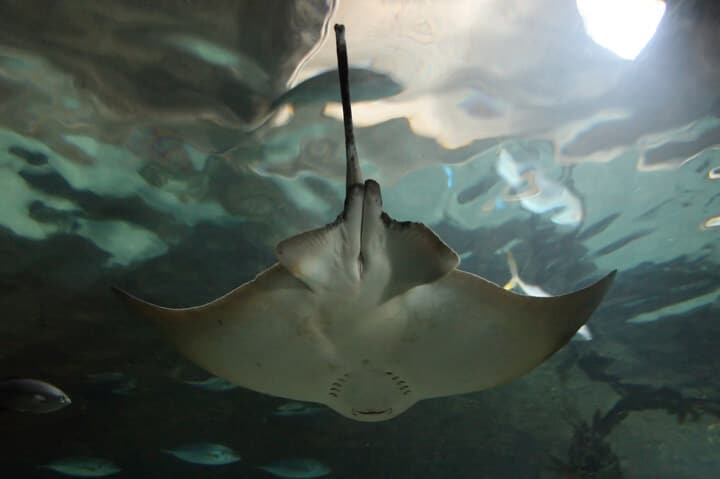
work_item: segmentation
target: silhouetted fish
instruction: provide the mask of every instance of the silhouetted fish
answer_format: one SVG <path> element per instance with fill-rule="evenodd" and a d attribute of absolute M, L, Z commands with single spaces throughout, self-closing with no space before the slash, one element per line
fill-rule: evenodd
<path fill-rule="evenodd" d="M 0 381 L 0 409 L 6 409 L 20 412 L 43 413 L 47 413 L 59 410 L 71 404 L 70 398 L 60 389 L 46 382 L 37 379 L 21 378 L 8 378 Z"/>
<path fill-rule="evenodd" d="M 337 70 L 332 69 L 324 72 L 305 80 L 275 99 L 272 103 L 272 108 L 275 109 L 284 104 L 303 105 L 315 103 L 337 102 L 340 95 Z M 353 85 L 352 100 L 354 102 L 375 100 L 396 95 L 402 91 L 402 86 L 386 74 L 363 68 L 349 68 L 349 75 L 350 81 Z"/>
<path fill-rule="evenodd" d="M 285 478 L 302 479 L 307 479 L 324 476 L 331 472 L 330 468 L 315 459 L 295 458 L 275 461 L 267 465 L 261 466 L 258 468 L 276 476 Z"/>
<path fill-rule="evenodd" d="M 204 389 L 208 391 L 219 392 L 231 390 L 240 387 L 233 384 L 222 378 L 216 377 L 211 377 L 204 380 L 184 380 L 183 383 L 199 388 Z"/>
<path fill-rule="evenodd" d="M 577 240 L 583 241 L 592 237 L 602 232 L 614 221 L 620 216 L 620 213 L 616 213 L 609 215 L 602 219 L 589 226 L 577 235 Z"/>
<path fill-rule="evenodd" d="M 118 473 L 122 470 L 113 462 L 102 458 L 86 457 L 71 457 L 54 461 L 45 465 L 37 466 L 40 468 L 49 469 L 62 474 L 79 477 L 102 477 Z"/>
<path fill-rule="evenodd" d="M 630 243 L 649 234 L 654 230 L 651 229 L 647 229 L 645 230 L 641 230 L 627 235 L 622 238 L 607 245 L 596 252 L 594 256 L 603 256 L 614 252 L 620 249 Z"/>
<path fill-rule="evenodd" d="M 34 166 L 39 166 L 47 164 L 48 160 L 47 156 L 43 153 L 29 150 L 20 146 L 13 145 L 8 148 L 8 152 L 26 161 L 29 165 Z"/>
<path fill-rule="evenodd" d="M 458 194 L 457 198 L 458 204 L 464 204 L 470 202 L 479 197 L 487 193 L 496 183 L 496 178 L 489 176 L 482 178 L 470 186 L 464 189 Z"/>
<path fill-rule="evenodd" d="M 273 413 L 273 415 L 280 416 L 301 416 L 314 415 L 327 409 L 320 406 L 294 401 L 283 404 L 277 407 Z"/>
<path fill-rule="evenodd" d="M 221 444 L 207 443 L 194 443 L 185 445 L 172 449 L 162 451 L 184 461 L 204 465 L 225 465 L 240 461 L 241 457 L 231 448 Z"/>

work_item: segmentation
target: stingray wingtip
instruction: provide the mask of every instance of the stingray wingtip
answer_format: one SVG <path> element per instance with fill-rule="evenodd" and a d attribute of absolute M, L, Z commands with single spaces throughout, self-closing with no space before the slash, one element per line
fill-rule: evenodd
<path fill-rule="evenodd" d="M 120 299 L 127 304 L 131 306 L 137 306 L 146 303 L 145 301 L 120 288 L 112 285 L 110 289 L 118 296 L 119 300 Z"/>
<path fill-rule="evenodd" d="M 603 277 L 590 287 L 596 287 L 596 289 L 602 291 L 602 296 L 604 296 L 610 288 L 614 282 L 615 277 L 617 273 L 616 269 L 610 272 Z"/>
<path fill-rule="evenodd" d="M 602 281 L 606 283 L 608 287 L 613 283 L 618 271 L 616 268 L 609 273 L 605 276 Z"/>
<path fill-rule="evenodd" d="M 111 286 L 110 288 L 112 292 L 122 299 L 127 299 L 132 297 L 132 295 L 126 291 L 120 288 L 115 286 Z"/>

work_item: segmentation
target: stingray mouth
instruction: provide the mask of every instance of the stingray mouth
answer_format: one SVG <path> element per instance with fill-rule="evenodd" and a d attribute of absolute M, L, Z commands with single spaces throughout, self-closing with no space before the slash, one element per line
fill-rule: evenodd
<path fill-rule="evenodd" d="M 352 411 L 353 416 L 373 416 L 388 415 L 392 414 L 393 410 L 392 408 L 382 409 L 384 410 L 366 409 L 357 409 L 353 408 Z"/>

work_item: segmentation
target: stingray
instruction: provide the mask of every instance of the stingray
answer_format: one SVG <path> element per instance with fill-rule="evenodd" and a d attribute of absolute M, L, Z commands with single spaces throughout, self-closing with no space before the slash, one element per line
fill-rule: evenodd
<path fill-rule="evenodd" d="M 612 282 L 615 271 L 589 287 L 566 295 L 553 297 L 532 297 L 515 294 L 477 275 L 457 269 L 460 257 L 423 223 L 396 221 L 383 211 L 380 186 L 373 179 L 362 180 L 353 133 L 344 26 L 335 26 L 346 144 L 346 195 L 343 209 L 335 221 L 318 229 L 307 231 L 279 242 L 275 248 L 277 263 L 225 295 L 201 306 L 178 309 L 161 307 L 116 290 L 133 309 L 155 321 L 182 354 L 211 373 L 243 387 L 273 396 L 320 403 L 355 421 L 379 421 L 396 417 L 420 400 L 479 391 L 508 382 L 533 369 L 568 342 L 595 310 Z"/>

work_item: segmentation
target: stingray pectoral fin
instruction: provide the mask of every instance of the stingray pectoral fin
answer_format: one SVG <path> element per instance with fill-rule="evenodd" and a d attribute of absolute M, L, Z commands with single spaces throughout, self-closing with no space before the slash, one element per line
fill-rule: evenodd
<path fill-rule="evenodd" d="M 363 200 L 361 238 L 361 255 L 363 259 L 363 278 L 370 288 L 381 287 L 383 292 L 379 295 L 379 304 L 405 292 L 414 287 L 436 281 L 455 269 L 459 263 L 459 256 L 448 246 L 429 228 L 421 223 L 396 221 L 382 211 L 382 200 L 380 186 L 373 180 L 366 180 L 365 185 L 365 192 Z"/>
<path fill-rule="evenodd" d="M 387 260 L 390 264 L 391 280 L 387 286 L 386 299 L 390 298 L 403 293 L 416 286 L 429 284 L 439 280 L 449 273 L 455 270 L 460 261 L 460 257 L 429 228 L 422 223 L 412 222 L 400 222 L 393 220 L 386 216 L 387 226 L 385 232 L 386 238 Z"/>
<path fill-rule="evenodd" d="M 274 250 L 279 263 L 283 266 L 294 276 L 315 292 L 326 291 L 348 291 L 360 278 L 360 266 L 359 262 L 362 220 L 362 210 L 364 187 L 358 184 L 348 187 L 344 210 L 334 222 L 321 228 L 304 232 L 279 242 Z"/>
<path fill-rule="evenodd" d="M 334 349 L 316 326 L 317 313 L 316 298 L 310 290 L 278 263 L 251 280 L 227 294 L 205 305 L 179 309 L 164 308 L 141 300 L 122 291 L 116 290 L 122 299 L 141 315 L 152 319 L 165 333 L 182 354 L 213 374 L 241 386 L 268 394 L 295 399 L 320 402 L 325 399 L 327 379 L 333 363 Z"/>
<path fill-rule="evenodd" d="M 589 287 L 566 295 L 542 298 L 517 295 L 470 273 L 456 270 L 437 282 L 413 289 L 402 298 L 407 314 L 408 330 L 396 353 L 396 359 L 406 373 L 412 376 L 419 397 L 433 397 L 478 391 L 507 382 L 531 370 L 568 342 L 578 329 L 587 321 L 606 293 L 614 276 L 614 272 Z"/>

